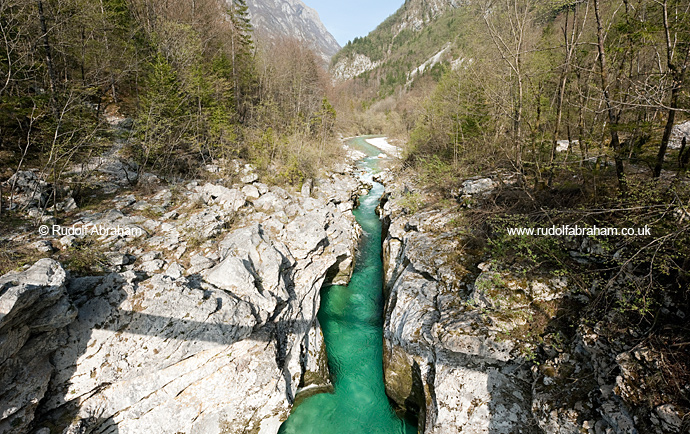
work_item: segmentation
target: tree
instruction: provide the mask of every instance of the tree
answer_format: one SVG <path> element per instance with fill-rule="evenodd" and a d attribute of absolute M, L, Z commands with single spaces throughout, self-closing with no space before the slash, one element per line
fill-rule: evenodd
<path fill-rule="evenodd" d="M 569 77 L 576 52 L 587 24 L 587 20 L 589 8 L 589 2 L 585 6 L 584 16 L 579 24 L 579 15 L 580 5 L 576 3 L 565 9 L 565 21 L 562 29 L 564 45 L 563 44 L 564 51 L 563 62 L 560 68 L 561 70 L 559 77 L 556 98 L 556 111 L 549 165 L 550 166 L 548 183 L 551 187 L 554 173 L 554 164 L 556 153 L 558 139 L 561 129 L 566 92 Z M 572 9 L 572 24 L 570 30 L 569 29 L 571 7 Z M 570 133 L 568 139 L 570 146 Z"/>
<path fill-rule="evenodd" d="M 495 3 L 491 2 L 487 3 L 482 15 L 493 44 L 502 60 L 509 68 L 512 114 L 512 137 L 515 147 L 514 162 L 517 168 L 522 172 L 523 136 L 523 121 L 527 80 L 525 66 L 527 53 L 532 50 L 535 42 L 535 35 L 532 14 L 535 8 L 531 0 L 504 0 Z"/>
<path fill-rule="evenodd" d="M 140 157 L 140 166 L 142 171 L 148 164 L 166 171 L 172 171 L 171 163 L 179 156 L 178 152 L 184 152 L 184 144 L 189 138 L 189 118 L 185 98 L 179 87 L 178 76 L 170 63 L 162 53 L 158 53 L 149 67 L 150 71 L 146 81 L 147 91 L 142 98 L 142 105 L 138 121 L 137 132 L 142 145 L 142 153 Z"/>
<path fill-rule="evenodd" d="M 411 135 L 411 143 L 415 155 L 425 158 L 436 155 L 445 161 L 452 162 L 455 170 L 464 170 L 463 163 L 470 161 L 488 161 L 493 153 L 491 144 L 492 128 L 484 91 L 477 85 L 476 72 L 473 68 L 448 71 L 441 80 L 433 93 L 423 105 L 424 111 Z"/>
<path fill-rule="evenodd" d="M 608 127 L 611 137 L 610 146 L 613 150 L 619 189 L 623 195 L 627 194 L 627 182 L 625 178 L 624 168 L 621 153 L 621 147 L 619 135 L 617 127 L 619 118 L 619 114 L 616 113 L 610 93 L 608 74 L 608 67 L 605 47 L 602 16 L 599 5 L 599 0 L 593 0 L 596 20 L 598 57 L 599 61 L 601 86 L 604 102 L 608 116 L 609 123 Z"/>
<path fill-rule="evenodd" d="M 253 28 L 250 21 L 248 8 L 246 4 L 246 0 L 231 0 L 228 12 L 231 27 L 230 32 L 230 53 L 232 65 L 232 70 L 233 88 L 237 105 L 241 118 L 245 117 L 247 111 L 249 88 L 245 93 L 244 89 L 252 86 L 252 78 L 254 77 L 253 60 L 254 44 L 252 38 L 252 34 Z"/>
<path fill-rule="evenodd" d="M 661 0 L 655 2 L 661 7 L 666 57 L 667 73 L 670 77 L 670 94 L 667 119 L 653 172 L 654 178 L 658 178 L 661 174 L 664 159 L 679 106 L 680 95 L 685 79 L 686 72 L 690 58 L 690 3 L 676 0 Z"/>
<path fill-rule="evenodd" d="M 326 146 L 326 142 L 333 134 L 337 115 L 336 111 L 329 101 L 327 97 L 323 97 L 321 110 L 317 113 L 312 121 L 312 126 L 313 134 L 319 139 L 321 152 Z"/>

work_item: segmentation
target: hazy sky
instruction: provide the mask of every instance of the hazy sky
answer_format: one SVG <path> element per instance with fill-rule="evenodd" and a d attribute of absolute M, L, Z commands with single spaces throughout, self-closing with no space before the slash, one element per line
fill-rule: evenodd
<path fill-rule="evenodd" d="M 337 0 L 303 0 L 304 3 L 318 12 L 322 22 L 342 47 L 357 36 L 365 36 L 386 18 L 391 15 L 403 4 L 405 0 L 351 0 L 347 1 Z"/>

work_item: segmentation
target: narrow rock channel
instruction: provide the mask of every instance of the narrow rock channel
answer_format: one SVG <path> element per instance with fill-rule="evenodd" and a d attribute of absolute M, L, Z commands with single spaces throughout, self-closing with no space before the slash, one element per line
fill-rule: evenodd
<path fill-rule="evenodd" d="M 322 393 L 311 396 L 296 405 L 287 421 L 282 425 L 280 433 L 286 434 L 331 433 L 416 433 L 416 428 L 409 423 L 397 417 L 390 405 L 384 386 L 382 354 L 383 342 L 383 297 L 382 293 L 383 269 L 381 258 L 381 224 L 375 211 L 384 189 L 383 185 L 373 181 L 372 176 L 378 169 L 380 150 L 368 144 L 361 138 L 355 138 L 348 143 L 368 155 L 359 163 L 362 181 L 374 185 L 369 193 L 360 197 L 360 205 L 353 213 L 363 230 L 353 275 L 348 286 L 335 285 L 323 288 L 321 292 L 321 305 L 318 317 L 324 334 L 329 366 L 334 387 L 334 393 Z"/>

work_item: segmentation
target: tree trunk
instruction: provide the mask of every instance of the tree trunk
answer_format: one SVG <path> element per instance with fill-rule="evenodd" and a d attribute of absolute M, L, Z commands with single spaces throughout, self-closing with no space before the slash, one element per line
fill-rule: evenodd
<path fill-rule="evenodd" d="M 43 42 L 45 53 L 46 66 L 49 74 L 49 82 L 51 94 L 50 96 L 52 109 L 56 118 L 58 115 L 58 111 L 55 96 L 57 89 L 57 78 L 54 71 L 51 46 L 49 41 L 46 20 L 43 8 L 42 0 L 37 0 L 38 10 Z"/>
<path fill-rule="evenodd" d="M 594 6 L 597 25 L 597 43 L 599 54 L 599 61 L 601 72 L 601 80 L 604 100 L 609 120 L 609 127 L 611 139 L 610 146 L 613 151 L 617 177 L 620 191 L 623 196 L 627 195 L 627 182 L 625 178 L 624 167 L 620 154 L 620 141 L 617 129 L 617 119 L 612 105 L 610 96 L 606 61 L 604 44 L 603 29 L 599 6 L 599 0 L 594 0 Z"/>
<path fill-rule="evenodd" d="M 679 68 L 674 61 L 675 53 L 675 43 L 671 37 L 668 16 L 668 8 L 667 1 L 665 0 L 662 5 L 664 32 L 666 42 L 667 58 L 667 65 L 668 69 L 671 74 L 672 84 L 670 104 L 668 111 L 668 115 L 656 161 L 653 173 L 655 179 L 660 177 L 666 152 L 675 120 L 676 112 L 678 108 L 679 97 L 684 79 L 684 74 L 687 67 L 688 58 L 690 55 L 690 44 L 686 49 L 684 62 Z"/>
<path fill-rule="evenodd" d="M 556 121 L 554 126 L 551 153 L 550 156 L 548 186 L 551 187 L 554 174 L 554 166 L 557 147 L 558 137 L 560 131 L 562 119 L 563 105 L 572 55 L 573 49 L 568 38 L 568 24 L 569 12 L 566 10 L 565 23 L 563 31 L 566 53 L 563 68 L 559 80 L 559 84 L 556 108 L 557 108 Z M 576 12 L 574 12 L 572 31 L 572 41 L 574 44 L 574 38 L 576 22 Z"/>
<path fill-rule="evenodd" d="M 665 155 L 675 121 L 676 108 L 678 103 L 678 96 L 680 92 L 680 86 L 676 86 L 674 81 L 674 86 L 672 90 L 671 101 L 666 124 L 664 130 L 653 173 L 653 178 L 659 178 L 661 174 L 663 164 Z"/>
<path fill-rule="evenodd" d="M 100 0 L 100 6 L 101 14 L 103 29 L 104 40 L 106 52 L 110 53 L 110 48 L 107 31 L 107 26 L 106 15 L 103 0 Z M 112 68 L 112 64 L 108 66 L 109 74 L 110 86 L 113 100 L 116 104 L 118 101 L 116 91 L 115 80 Z"/>

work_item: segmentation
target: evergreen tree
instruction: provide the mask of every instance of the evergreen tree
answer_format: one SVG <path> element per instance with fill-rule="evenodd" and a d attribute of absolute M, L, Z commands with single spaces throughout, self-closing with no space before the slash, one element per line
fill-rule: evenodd
<path fill-rule="evenodd" d="M 248 111 L 249 99 L 253 85 L 253 79 L 255 76 L 253 56 L 254 50 L 254 43 L 252 37 L 253 28 L 250 21 L 248 7 L 245 0 L 231 0 L 228 12 L 231 26 L 230 35 L 230 44 L 233 90 L 238 111 L 242 121 Z"/>
<path fill-rule="evenodd" d="M 149 165 L 165 170 L 171 169 L 170 164 L 180 152 L 188 134 L 187 105 L 179 85 L 178 75 L 162 53 L 159 53 L 151 63 L 149 67 L 150 71 L 146 81 L 147 91 L 142 98 L 142 105 L 137 124 L 137 133 L 142 145 L 140 161 L 142 167 Z"/>

